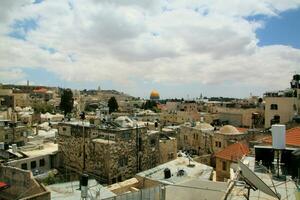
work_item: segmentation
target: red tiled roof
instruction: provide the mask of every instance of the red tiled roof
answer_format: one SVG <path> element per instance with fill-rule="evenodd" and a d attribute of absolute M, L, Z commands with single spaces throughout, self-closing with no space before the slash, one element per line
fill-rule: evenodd
<path fill-rule="evenodd" d="M 236 128 L 237 130 L 242 133 L 246 132 L 248 129 L 247 128 L 237 127 Z"/>
<path fill-rule="evenodd" d="M 300 127 L 293 127 L 295 128 L 288 129 L 286 132 L 286 145 L 300 147 Z M 272 145 L 272 136 L 269 136 L 262 140 L 266 143 L 271 143 Z"/>
<path fill-rule="evenodd" d="M 236 161 L 241 158 L 242 158 L 242 156 L 249 154 L 250 150 L 249 150 L 248 146 L 242 143 L 235 143 L 216 153 L 215 156 L 218 158 L 224 159 L 225 160 Z"/>
<path fill-rule="evenodd" d="M 41 88 L 33 90 L 34 93 L 46 93 L 47 91 L 47 89 L 45 88 Z"/>

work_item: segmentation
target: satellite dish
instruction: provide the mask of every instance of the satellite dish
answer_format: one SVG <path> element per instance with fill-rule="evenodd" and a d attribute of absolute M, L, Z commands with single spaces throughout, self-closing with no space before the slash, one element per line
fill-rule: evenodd
<path fill-rule="evenodd" d="M 251 188 L 255 190 L 257 189 L 264 193 L 274 197 L 280 199 L 280 195 L 275 193 L 268 185 L 264 182 L 251 170 L 244 164 L 239 160 L 239 166 L 241 170 L 241 174 L 245 181 Z"/>

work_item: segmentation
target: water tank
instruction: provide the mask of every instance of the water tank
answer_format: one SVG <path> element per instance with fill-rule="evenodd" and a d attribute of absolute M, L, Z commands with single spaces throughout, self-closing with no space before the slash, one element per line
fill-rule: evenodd
<path fill-rule="evenodd" d="M 3 150 L 4 150 L 4 142 L 0 142 L 0 149 Z"/>
<path fill-rule="evenodd" d="M 80 181 L 81 193 L 81 197 L 83 198 L 87 198 L 88 186 L 88 176 L 87 174 L 83 174 L 81 177 Z"/>
<path fill-rule="evenodd" d="M 165 168 L 164 171 L 164 178 L 167 179 L 171 177 L 171 170 L 169 168 Z"/>
<path fill-rule="evenodd" d="M 16 144 L 12 144 L 12 152 L 15 152 L 13 153 L 17 152 L 17 145 Z"/>
<path fill-rule="evenodd" d="M 285 139 L 286 127 L 287 126 L 283 125 L 275 124 L 276 125 L 272 125 L 271 132 L 272 130 L 272 145 L 274 149 L 285 149 L 286 145 Z"/>

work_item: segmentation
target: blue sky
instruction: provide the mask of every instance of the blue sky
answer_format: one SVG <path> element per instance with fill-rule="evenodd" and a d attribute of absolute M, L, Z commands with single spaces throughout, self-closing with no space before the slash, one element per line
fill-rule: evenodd
<path fill-rule="evenodd" d="M 268 18 L 264 18 L 265 23 L 265 27 L 257 30 L 257 36 L 260 41 L 258 44 L 261 46 L 278 44 L 292 46 L 292 47 L 300 49 L 300 9 L 296 9 L 296 10 L 287 11 L 282 13 L 277 17 Z"/>
<path fill-rule="evenodd" d="M 269 5 L 263 1 L 240 3 L 236 1 L 232 3 L 237 5 L 228 8 L 227 3 L 205 4 L 201 5 L 182 1 L 137 1 L 117 3 L 96 3 L 92 1 L 85 1 L 85 7 L 81 6 L 80 2 L 35 0 L 30 4 L 20 4 L 8 1 L 6 9 L 3 5 L 0 16 L 4 22 L 0 31 L 0 39 L 2 43 L 0 47 L 0 52 L 3 56 L 0 61 L 0 75 L 6 83 L 25 83 L 27 79 L 33 84 L 66 87 L 77 89 L 94 89 L 100 86 L 104 89 L 116 89 L 133 95 L 147 98 L 152 89 L 158 90 L 163 98 L 175 98 L 198 97 L 201 93 L 205 96 L 222 96 L 245 97 L 251 94 L 262 95 L 265 91 L 286 88 L 294 72 L 300 72 L 300 4 L 289 0 Z"/>

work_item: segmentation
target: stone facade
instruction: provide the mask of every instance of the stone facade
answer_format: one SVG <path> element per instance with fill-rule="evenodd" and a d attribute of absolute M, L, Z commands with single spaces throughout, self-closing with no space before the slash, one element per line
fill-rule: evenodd
<path fill-rule="evenodd" d="M 193 154 L 201 155 L 209 153 L 213 152 L 212 151 L 212 137 L 214 128 L 208 124 L 206 123 L 200 123 L 197 125 L 191 125 L 189 124 L 180 126 L 179 143 L 178 148 L 184 150 L 190 151 Z"/>
<path fill-rule="evenodd" d="M 170 161 L 177 158 L 177 142 L 176 138 L 169 137 L 164 135 L 162 135 L 159 142 L 160 156 L 160 164 L 162 164 L 166 162 Z"/>
<path fill-rule="evenodd" d="M 14 123 L 10 121 L 5 120 L 0 122 L 0 142 L 3 142 L 7 144 L 17 144 L 17 146 L 23 146 L 25 143 L 27 139 L 28 129 L 26 126 L 19 125 L 18 123 Z"/>
<path fill-rule="evenodd" d="M 0 180 L 6 182 L 4 183 L 10 184 L 8 188 L 1 191 L 0 194 L 0 199 L 7 200 L 13 199 L 28 200 L 50 200 L 50 192 L 41 184 L 36 181 L 33 177 L 31 172 L 26 170 L 22 170 L 17 168 L 12 167 L 0 166 Z"/>
<path fill-rule="evenodd" d="M 225 181 L 229 179 L 230 179 L 230 174 L 231 162 L 227 160 L 220 158 L 216 158 L 216 181 Z"/>
<path fill-rule="evenodd" d="M 166 111 L 161 113 L 160 114 L 160 119 L 162 124 L 167 125 L 178 125 L 187 122 L 199 121 L 200 119 L 200 113 L 196 111 Z"/>
<path fill-rule="evenodd" d="M 299 97 L 265 97 L 265 128 L 267 128 L 271 127 L 272 123 L 271 121 L 276 118 L 277 115 L 278 117 L 278 122 L 276 123 L 281 123 L 285 124 L 292 121 L 295 115 L 300 113 L 300 94 L 299 95 Z M 300 89 L 298 89 L 298 94 L 300 91 Z"/>
<path fill-rule="evenodd" d="M 154 167 L 159 164 L 159 131 L 147 131 L 147 127 L 129 128 L 109 127 L 103 128 L 92 126 L 84 126 L 85 138 L 83 136 L 83 125 L 73 125 L 66 123 L 61 123 L 58 130 L 59 134 L 58 141 L 59 149 L 65 166 L 70 169 L 79 173 L 85 171 L 90 174 L 103 183 L 107 183 L 109 184 L 121 181 L 132 177 L 139 172 Z"/>

